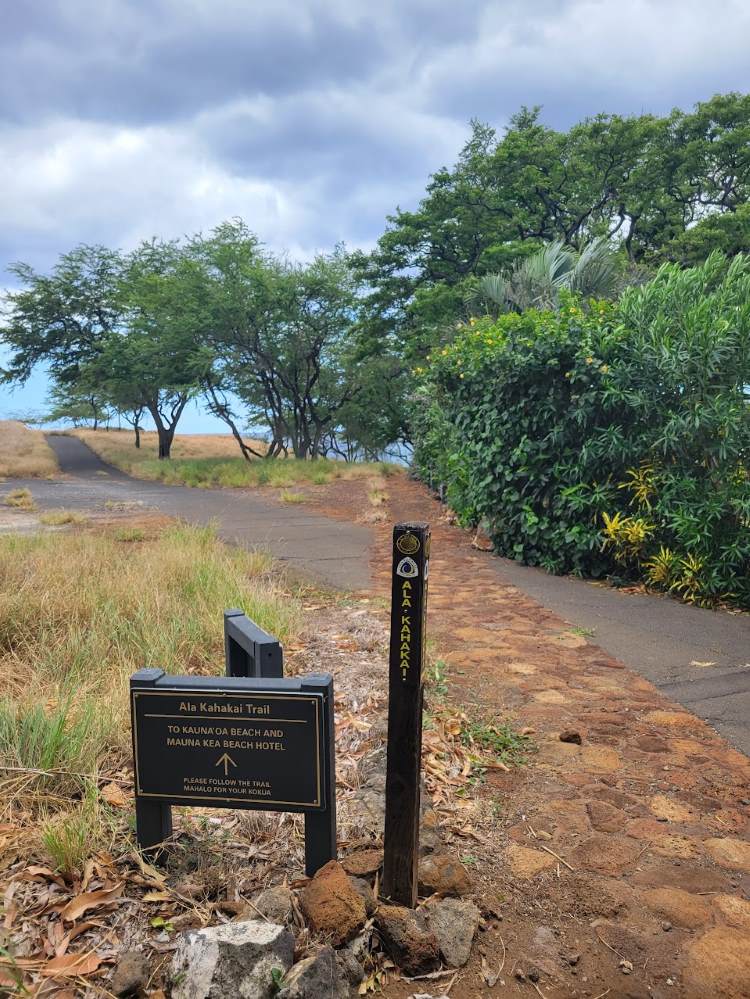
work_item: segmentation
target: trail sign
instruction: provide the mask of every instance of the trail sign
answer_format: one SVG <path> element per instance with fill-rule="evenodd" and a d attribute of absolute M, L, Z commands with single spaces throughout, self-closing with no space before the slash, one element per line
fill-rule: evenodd
<path fill-rule="evenodd" d="M 417 865 L 420 805 L 420 781 L 426 600 L 431 536 L 428 524 L 401 523 L 394 526 L 392 558 L 392 593 L 389 671 L 389 693 L 383 885 L 381 893 L 395 902 L 413 908 L 417 898 Z"/>
<path fill-rule="evenodd" d="M 327 674 L 285 679 L 171 676 L 158 669 L 143 669 L 131 677 L 131 704 L 135 782 L 137 838 L 142 849 L 153 849 L 171 835 L 171 805 L 305 812 L 306 819 L 306 868 L 309 875 L 336 855 L 333 714 L 333 681 Z"/>

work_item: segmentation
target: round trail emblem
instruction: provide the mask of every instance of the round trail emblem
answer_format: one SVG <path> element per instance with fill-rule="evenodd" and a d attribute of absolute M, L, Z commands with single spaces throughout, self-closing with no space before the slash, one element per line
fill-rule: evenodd
<path fill-rule="evenodd" d="M 396 570 L 397 575 L 404 578 L 413 578 L 419 575 L 419 571 L 416 563 L 411 557 L 404 557 L 398 564 Z"/>
<path fill-rule="evenodd" d="M 397 549 L 404 555 L 413 555 L 420 549 L 420 540 L 413 534 L 409 533 L 405 533 L 398 538 L 396 542 Z"/>

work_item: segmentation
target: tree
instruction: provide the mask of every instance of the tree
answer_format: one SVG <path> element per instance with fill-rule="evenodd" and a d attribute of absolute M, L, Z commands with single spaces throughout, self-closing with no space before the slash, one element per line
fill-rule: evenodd
<path fill-rule="evenodd" d="M 248 459 L 258 454 L 242 437 L 241 419 L 246 427 L 264 425 L 270 434 L 268 456 L 291 451 L 297 458 L 314 458 L 323 453 L 345 410 L 361 392 L 368 366 L 357 354 L 355 335 L 359 304 L 359 282 L 352 269 L 350 259 L 342 249 L 317 257 L 307 265 L 293 265 L 261 251 L 257 241 L 242 222 L 225 223 L 193 248 L 203 265 L 210 311 L 207 334 L 217 360 L 205 385 L 210 410 L 228 424 Z M 244 417 L 237 415 L 237 400 L 243 406 Z"/>
<path fill-rule="evenodd" d="M 95 385 L 87 385 L 80 379 L 73 384 L 53 385 L 49 395 L 49 401 L 51 408 L 44 418 L 44 422 L 51 423 L 61 421 L 70 421 L 75 426 L 82 424 L 91 424 L 92 429 L 96 430 L 102 421 L 109 421 L 111 414 L 108 402 Z"/>
<path fill-rule="evenodd" d="M 5 381 L 26 381 L 36 364 L 45 363 L 54 380 L 59 403 L 80 408 L 83 400 L 95 398 L 98 406 L 107 403 L 136 416 L 147 409 L 155 423 L 159 439 L 159 458 L 168 458 L 177 423 L 187 403 L 210 365 L 210 356 L 200 339 L 202 314 L 195 292 L 195 263 L 177 244 L 154 241 L 143 244 L 128 255 L 99 246 L 81 246 L 62 256 L 49 275 L 40 275 L 27 265 L 18 263 L 11 269 L 23 286 L 7 295 L 8 317 L 0 335 L 12 354 L 4 375 Z M 134 427 L 139 444 L 140 414 Z"/>
<path fill-rule="evenodd" d="M 475 290 L 468 298 L 468 306 L 490 314 L 513 310 L 521 313 L 528 308 L 553 309 L 558 307 L 560 292 L 564 290 L 576 293 L 585 298 L 595 296 L 601 298 L 611 296 L 616 286 L 618 269 L 616 253 L 601 236 L 578 251 L 565 246 L 560 239 L 542 247 L 533 254 L 517 261 L 511 269 L 503 273 L 485 275 L 479 279 Z"/>
<path fill-rule="evenodd" d="M 416 364 L 464 314 L 464 300 L 477 278 L 509 269 L 518 258 L 556 240 L 577 250 L 598 236 L 622 249 L 632 265 L 659 261 L 664 247 L 674 244 L 677 253 L 684 233 L 737 212 L 750 201 L 750 95 L 718 95 L 686 112 L 676 110 L 664 117 L 601 115 L 585 119 L 564 133 L 544 126 L 539 108 L 522 108 L 501 136 L 483 123 L 472 122 L 472 133 L 453 167 L 439 169 L 430 179 L 423 199 L 414 211 L 395 211 L 372 254 L 358 256 L 358 267 L 371 289 L 367 302 L 366 334 L 373 345 L 394 336 L 404 354 Z M 736 233 L 736 226 L 722 223 L 718 228 Z"/>
<path fill-rule="evenodd" d="M 72 389 L 78 380 L 81 369 L 101 354 L 109 338 L 120 325 L 123 311 L 122 292 L 123 257 L 120 253 L 101 246 L 80 246 L 62 256 L 49 275 L 39 275 L 27 264 L 17 263 L 8 268 L 21 285 L 20 289 L 6 293 L 7 320 L 0 332 L 0 337 L 11 352 L 10 363 L 3 373 L 5 381 L 26 382 L 36 364 L 44 362 L 61 391 Z"/>

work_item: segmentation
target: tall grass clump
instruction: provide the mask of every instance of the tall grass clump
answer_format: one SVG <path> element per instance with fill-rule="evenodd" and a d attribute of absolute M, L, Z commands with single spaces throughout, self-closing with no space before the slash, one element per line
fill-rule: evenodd
<path fill-rule="evenodd" d="M 213 674 L 223 673 L 222 611 L 228 607 L 241 607 L 264 629 L 289 642 L 301 624 L 300 603 L 273 577 L 271 559 L 263 553 L 246 553 L 220 544 L 213 529 L 176 526 L 136 545 L 119 543 L 113 534 L 74 533 L 0 537 L 0 679 L 6 698 L 16 701 L 16 708 L 4 708 L 8 757 L 29 762 L 53 757 L 61 729 L 76 734 L 80 705 L 87 704 L 104 720 L 103 742 L 110 748 L 125 749 L 128 743 L 127 692 L 129 674 L 147 665 L 171 672 Z M 54 707 L 29 713 L 23 705 L 30 689 L 36 692 L 40 704 L 69 704 L 64 723 Z M 32 735 L 47 726 L 49 738 L 38 743 Z M 95 762 L 90 757 L 75 764 L 91 768 Z"/>

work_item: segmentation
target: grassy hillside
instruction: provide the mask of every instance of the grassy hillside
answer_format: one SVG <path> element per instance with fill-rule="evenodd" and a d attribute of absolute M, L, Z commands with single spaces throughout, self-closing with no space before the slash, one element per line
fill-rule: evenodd
<path fill-rule="evenodd" d="M 0 424 L 0 477 L 37 478 L 47 478 L 55 475 L 59 469 L 54 453 L 47 444 L 42 431 L 32 430 L 19 421 L 3 420 Z"/>

